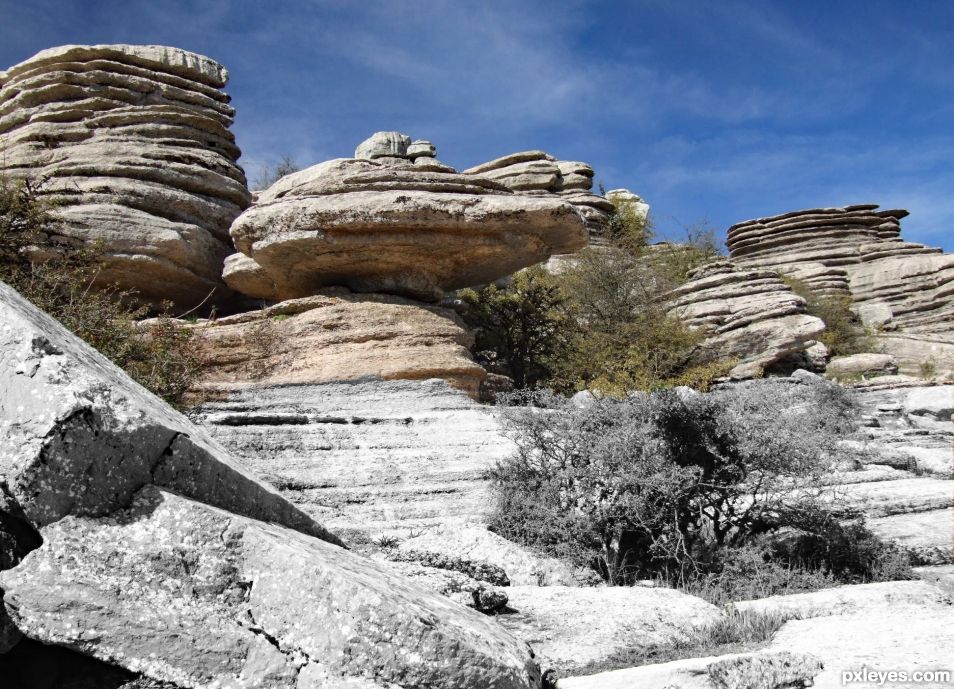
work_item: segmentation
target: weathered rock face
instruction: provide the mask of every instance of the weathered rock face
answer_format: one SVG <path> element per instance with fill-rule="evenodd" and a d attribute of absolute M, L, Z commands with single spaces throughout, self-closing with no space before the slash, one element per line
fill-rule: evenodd
<path fill-rule="evenodd" d="M 703 330 L 710 334 L 702 345 L 704 358 L 739 360 L 731 375 L 738 377 L 759 376 L 767 368 L 809 349 L 824 330 L 824 322 L 805 313 L 805 300 L 793 293 L 774 271 L 741 269 L 725 259 L 702 266 L 690 275 L 689 281 L 669 294 L 671 313 L 680 318 L 691 327 Z"/>
<path fill-rule="evenodd" d="M 18 643 L 21 632 L 31 642 L 58 645 L 138 674 L 166 689 L 206 686 L 317 688 L 415 686 L 484 687 L 538 687 L 539 671 L 528 648 L 479 614 L 397 576 L 393 570 L 343 550 L 335 536 L 244 468 L 202 431 L 140 387 L 79 340 L 0 283 L 0 571 L 0 596 L 4 605 L 0 635 L 5 650 Z M 477 592 L 480 605 L 493 606 L 495 591 Z M 0 671 L 10 664 L 0 655 Z"/>
<path fill-rule="evenodd" d="M 440 377 L 475 398 L 486 371 L 472 360 L 469 350 L 473 338 L 453 311 L 386 295 L 358 295 L 339 289 L 311 297 L 288 301 L 266 308 L 189 326 L 199 338 L 203 361 L 202 389 L 223 392 L 246 388 L 280 385 L 299 385 L 374 378 L 384 380 L 417 380 Z"/>
<path fill-rule="evenodd" d="M 44 544 L 14 569 L 0 574 L 8 608 L 19 628 L 31 638 L 60 645 L 182 687 L 207 686 L 316 688 L 408 686 L 531 688 L 539 684 L 539 671 L 527 648 L 485 617 L 414 585 L 369 560 L 285 528 L 244 518 L 150 487 L 140 492 L 129 509 L 106 518 L 66 518 L 44 530 Z"/>
<path fill-rule="evenodd" d="M 864 426 L 854 441 L 860 449 L 867 451 L 870 463 L 858 471 L 845 475 L 846 484 L 840 491 L 846 500 L 868 514 L 868 526 L 882 538 L 896 542 L 907 550 L 915 564 L 932 565 L 950 564 L 954 555 L 954 483 L 950 480 L 954 473 L 954 423 L 950 420 L 954 406 L 954 385 L 927 386 L 898 383 L 856 390 L 852 392 L 863 408 Z"/>
<path fill-rule="evenodd" d="M 19 515 L 36 529 L 70 515 L 104 516 L 128 504 L 133 494 L 145 485 L 156 484 L 213 505 L 254 518 L 277 522 L 336 542 L 327 531 L 250 473 L 202 430 L 128 378 L 122 371 L 0 282 L 0 481 L 10 505 L 4 510 Z"/>
<path fill-rule="evenodd" d="M 585 223 L 573 205 L 553 195 L 533 198 L 511 192 L 507 187 L 481 175 L 460 174 L 432 158 L 429 142 L 421 142 L 411 158 L 407 137 L 393 133 L 379 133 L 360 146 L 358 152 L 370 158 L 332 160 L 284 177 L 259 195 L 255 204 L 232 223 L 231 234 L 237 249 L 255 262 L 231 258 L 224 278 L 233 288 L 255 297 L 278 300 L 309 296 L 322 286 L 341 285 L 356 291 L 399 294 L 427 300 L 439 300 L 444 291 L 490 282 L 553 255 L 577 250 L 586 244 Z"/>
<path fill-rule="evenodd" d="M 357 528 L 374 536 L 393 533 L 407 535 L 440 526 L 482 521 L 492 507 L 486 475 L 490 468 L 513 451 L 513 444 L 503 435 L 493 408 L 479 405 L 441 380 L 365 381 L 316 385 L 285 385 L 235 390 L 226 400 L 203 404 L 196 416 L 212 435 L 308 513 L 335 529 Z"/>
<path fill-rule="evenodd" d="M 137 290 L 145 301 L 171 300 L 184 307 L 192 307 L 213 293 L 213 299 L 228 292 L 221 280 L 222 261 L 230 253 L 229 224 L 250 203 L 244 173 L 236 163 L 240 153 L 229 130 L 234 114 L 222 89 L 229 74 L 220 64 L 200 55 L 164 46 L 98 45 L 54 47 L 0 73 L 0 174 L 47 180 L 40 190 L 59 206 L 55 209 L 63 235 L 89 242 L 101 241 L 106 251 L 99 282 Z"/>
<path fill-rule="evenodd" d="M 898 357 L 904 371 L 916 372 L 919 365 L 930 360 L 940 372 L 954 370 L 954 337 L 950 334 L 954 319 L 954 257 L 938 249 L 900 240 L 900 220 L 909 214 L 904 210 L 879 210 L 876 204 L 861 205 L 800 211 L 742 222 L 729 228 L 727 241 L 732 259 L 744 266 L 774 269 L 801 280 L 821 294 L 850 296 L 857 311 L 866 325 L 883 330 L 882 345 L 885 353 Z"/>
<path fill-rule="evenodd" d="M 591 241 L 599 242 L 606 222 L 614 208 L 612 201 L 591 192 L 594 173 L 593 169 L 585 163 L 572 161 L 561 161 L 541 150 L 514 153 L 464 170 L 465 174 L 491 179 L 522 195 L 544 198 L 555 196 L 564 199 L 575 206 L 584 217 Z"/>

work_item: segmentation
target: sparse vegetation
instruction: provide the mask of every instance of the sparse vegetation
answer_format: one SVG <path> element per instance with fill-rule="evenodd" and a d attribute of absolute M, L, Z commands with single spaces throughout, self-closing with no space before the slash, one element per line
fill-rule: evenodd
<path fill-rule="evenodd" d="M 509 287 L 488 286 L 480 290 L 464 290 L 465 318 L 476 331 L 475 355 L 480 363 L 497 373 L 512 377 L 517 389 L 547 387 L 569 394 L 585 388 L 620 397 L 633 390 L 653 390 L 682 385 L 704 388 L 731 368 L 732 362 L 725 361 L 700 364 L 693 359 L 705 335 L 692 330 L 668 312 L 665 294 L 686 280 L 689 271 L 716 254 L 711 232 L 691 231 L 686 244 L 647 244 L 652 237 L 651 224 L 625 204 L 612 218 L 607 229 L 608 245 L 581 250 L 557 275 L 536 267 L 518 273 Z"/>
<path fill-rule="evenodd" d="M 531 393 L 507 412 L 509 430 L 518 447 L 514 456 L 498 465 L 492 475 L 499 495 L 492 528 L 508 538 L 596 570 L 612 585 L 653 577 L 716 601 L 813 589 L 837 583 L 889 580 L 910 577 L 906 555 L 872 535 L 855 514 L 831 512 L 833 494 L 822 479 L 838 457 L 838 440 L 855 426 L 857 412 L 845 390 L 822 380 L 808 385 L 779 380 L 727 387 L 708 394 L 671 390 L 619 400 L 607 398 L 580 405 L 550 393 Z"/>
<path fill-rule="evenodd" d="M 794 292 L 805 299 L 807 312 L 825 322 L 826 328 L 819 340 L 828 348 L 830 356 L 839 356 L 855 354 L 874 350 L 874 344 L 870 332 L 864 327 L 859 318 L 851 309 L 852 302 L 850 297 L 822 296 L 816 293 L 803 281 L 783 275 L 782 279 Z"/>
<path fill-rule="evenodd" d="M 134 305 L 134 293 L 115 288 L 92 287 L 98 272 L 99 247 L 72 243 L 57 234 L 55 221 L 47 205 L 38 194 L 41 184 L 0 178 L 0 279 L 124 369 L 132 378 L 170 403 L 178 406 L 198 375 L 200 366 L 193 333 L 177 326 L 166 316 L 143 321 L 149 313 L 148 308 Z M 170 315 L 167 304 L 162 316 Z"/>
<path fill-rule="evenodd" d="M 300 166 L 292 156 L 288 155 L 284 155 L 278 162 L 273 165 L 267 164 L 261 164 L 255 177 L 250 183 L 250 190 L 259 191 L 266 189 L 283 177 L 287 175 L 301 170 Z"/>
<path fill-rule="evenodd" d="M 730 608 L 722 618 L 715 623 L 692 630 L 687 634 L 662 644 L 655 644 L 623 650 L 596 662 L 575 670 L 573 674 L 583 676 L 628 667 L 668 662 L 688 658 L 712 656 L 753 651 L 765 646 L 770 642 L 774 634 L 789 620 L 798 619 L 797 615 L 779 612 L 742 611 Z"/>

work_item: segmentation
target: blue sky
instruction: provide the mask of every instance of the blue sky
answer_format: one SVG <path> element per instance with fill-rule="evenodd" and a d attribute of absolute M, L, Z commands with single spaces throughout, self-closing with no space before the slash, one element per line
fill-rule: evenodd
<path fill-rule="evenodd" d="M 441 160 L 460 169 L 517 150 L 541 148 L 559 157 L 589 162 L 606 188 L 628 187 L 650 202 L 660 235 L 674 237 L 703 220 L 721 231 L 736 221 L 808 207 L 868 202 L 912 210 L 903 224 L 906 239 L 954 249 L 954 3 L 928 1 L 667 1 L 594 2 L 301 0 L 101 1 L 0 0 L 0 66 L 16 63 L 47 47 L 68 43 L 152 43 L 173 45 L 206 54 L 226 64 L 233 76 L 228 88 L 239 114 L 234 128 L 250 178 L 261 164 L 290 154 L 302 165 L 351 154 L 356 144 L 375 130 L 394 129 L 435 142 Z"/>

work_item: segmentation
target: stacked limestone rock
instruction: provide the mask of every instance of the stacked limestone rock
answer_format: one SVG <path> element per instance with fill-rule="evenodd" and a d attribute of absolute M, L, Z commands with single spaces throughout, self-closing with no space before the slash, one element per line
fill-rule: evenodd
<path fill-rule="evenodd" d="M 146 302 L 170 299 L 183 307 L 192 307 L 212 295 L 210 302 L 228 292 L 220 277 L 224 259 L 230 252 L 229 224 L 250 202 L 244 173 L 236 163 L 240 153 L 229 130 L 235 113 L 222 89 L 229 77 L 226 69 L 209 58 L 175 48 L 159 46 L 101 45 L 60 47 L 46 50 L 0 74 L 0 174 L 46 180 L 41 189 L 55 204 L 63 235 L 89 242 L 100 241 L 106 250 L 100 282 L 138 291 Z"/>
<path fill-rule="evenodd" d="M 427 142 L 414 142 L 398 132 L 380 132 L 359 146 L 355 158 L 331 160 L 285 177 L 260 194 L 255 204 L 235 221 L 230 231 L 237 249 L 245 256 L 233 256 L 226 265 L 225 279 L 234 289 L 254 297 L 276 300 L 310 296 L 323 286 L 345 286 L 357 292 L 384 292 L 435 302 L 448 290 L 490 282 L 559 253 L 575 251 L 587 243 L 583 222 L 573 205 L 552 195 L 537 199 L 514 193 L 505 186 L 481 175 L 461 174 L 434 159 L 434 147 Z"/>
<path fill-rule="evenodd" d="M 567 201 L 575 206 L 586 220 L 591 242 L 599 243 L 605 224 L 614 208 L 613 203 L 607 199 L 592 192 L 594 170 L 585 163 L 573 161 L 561 161 L 543 151 L 534 150 L 511 154 L 465 170 L 464 174 L 474 175 L 495 180 L 515 192 L 529 196 L 546 197 L 554 195 Z"/>
<path fill-rule="evenodd" d="M 802 280 L 821 294 L 849 296 L 865 324 L 883 331 L 879 335 L 883 348 L 900 359 L 903 367 L 910 369 L 922 362 L 931 361 L 941 369 L 954 369 L 954 337 L 950 334 L 954 319 L 954 257 L 935 248 L 903 241 L 900 236 L 900 220 L 909 214 L 904 210 L 879 210 L 875 203 L 834 208 L 805 210 L 738 223 L 728 229 L 728 244 L 731 256 L 739 265 L 773 269 Z"/>
<path fill-rule="evenodd" d="M 739 361 L 730 374 L 736 377 L 756 376 L 794 356 L 802 356 L 816 345 L 816 340 L 824 330 L 824 322 L 805 313 L 805 300 L 793 293 L 773 270 L 743 270 L 727 260 L 718 260 L 702 266 L 690 274 L 689 281 L 670 293 L 671 313 L 679 317 L 691 327 L 704 330 L 708 335 L 702 346 L 701 358 Z"/>

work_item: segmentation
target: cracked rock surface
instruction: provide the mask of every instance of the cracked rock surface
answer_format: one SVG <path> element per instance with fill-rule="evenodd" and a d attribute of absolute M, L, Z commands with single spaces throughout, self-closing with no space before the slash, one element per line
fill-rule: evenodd
<path fill-rule="evenodd" d="M 127 377 L 119 368 L 0 282 L 0 483 L 26 521 L 38 529 L 68 515 L 102 516 L 127 505 L 136 491 L 145 485 L 156 484 L 194 498 L 254 518 L 276 522 L 334 542 L 336 538 L 240 464 L 200 428 Z"/>
<path fill-rule="evenodd" d="M 528 647 L 485 617 L 415 585 L 374 562 L 282 526 L 257 522 L 148 486 L 138 493 L 129 509 L 104 518 L 68 517 L 44 529 L 44 544 L 13 569 L 0 574 L 8 608 L 18 627 L 32 639 L 63 646 L 175 686 L 276 687 L 303 689 L 341 687 L 443 687 L 513 689 L 538 686 L 539 672 Z"/>

